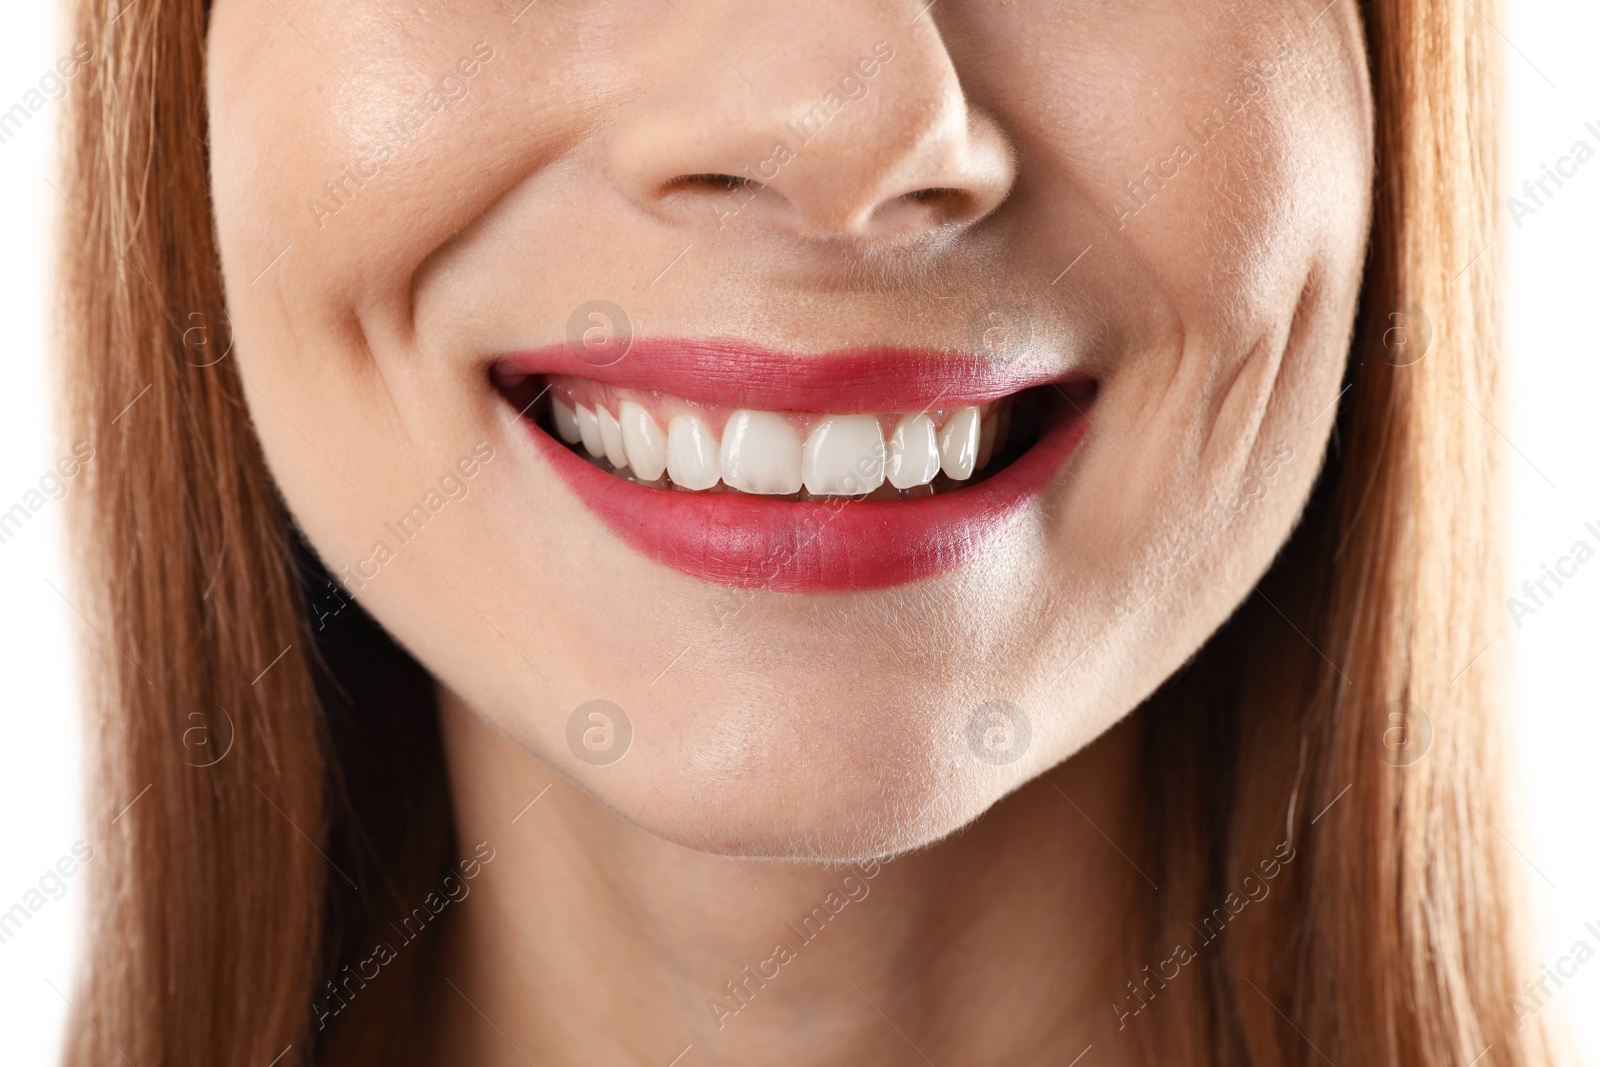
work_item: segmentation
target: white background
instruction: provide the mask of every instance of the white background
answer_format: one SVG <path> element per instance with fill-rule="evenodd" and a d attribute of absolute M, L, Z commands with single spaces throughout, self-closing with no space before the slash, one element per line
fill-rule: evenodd
<path fill-rule="evenodd" d="M 1600 425 L 1600 267 L 1600 159 L 1594 159 L 1518 227 L 1506 212 L 1511 405 L 1499 428 L 1510 475 L 1508 596 L 1581 538 L 1600 544 L 1584 522 L 1600 523 L 1597 429 Z M 1512 634 L 1517 667 L 1513 727 L 1525 803 L 1516 820 L 1497 827 L 1521 853 L 1538 920 L 1537 961 L 1553 968 L 1580 938 L 1600 948 L 1585 922 L 1600 924 L 1600 861 L 1593 818 L 1600 789 L 1600 559 L 1583 568 Z M 82 625 L 66 600 L 60 503 L 50 503 L 0 550 L 0 658 L 4 727 L 0 742 L 0 910 L 11 907 L 82 836 L 78 731 L 72 641 Z M 59 104 L 50 104 L 0 150 L 0 511 L 17 502 L 57 458 L 50 434 L 51 389 L 47 324 L 50 224 L 61 203 L 47 180 Z M 1508 177 L 1513 191 L 1584 139 L 1600 150 L 1600 69 L 1592 50 L 1600 35 L 1600 7 L 1565 0 L 1520 0 L 1501 20 L 1509 78 Z M 83 873 L 0 949 L 0 1057 L 8 1064 L 51 1064 L 69 1007 L 72 962 L 82 945 Z M 51 4 L 12 4 L 0 42 L 0 111 L 18 101 L 62 52 Z M 1586 1064 L 1600 1065 L 1600 963 L 1583 965 L 1541 1010 L 1570 1024 Z"/>

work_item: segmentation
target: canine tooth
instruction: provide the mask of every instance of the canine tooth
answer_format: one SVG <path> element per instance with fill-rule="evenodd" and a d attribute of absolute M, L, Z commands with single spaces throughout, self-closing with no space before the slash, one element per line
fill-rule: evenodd
<path fill-rule="evenodd" d="M 678 486 L 689 489 L 704 490 L 715 486 L 720 476 L 720 464 L 717 441 L 703 422 L 691 415 L 677 415 L 670 420 L 667 432 L 666 462 L 670 478 Z"/>
<path fill-rule="evenodd" d="M 805 489 L 814 494 L 859 495 L 873 491 L 884 482 L 885 446 L 878 418 L 872 414 L 827 416 L 814 426 L 803 445 L 802 473 Z"/>
<path fill-rule="evenodd" d="M 901 416 L 896 424 L 888 443 L 887 478 L 896 489 L 907 489 L 931 482 L 940 470 L 940 458 L 936 431 L 932 419 L 925 414 Z"/>
<path fill-rule="evenodd" d="M 640 479 L 651 481 L 659 479 L 667 466 L 667 436 L 656 421 L 642 405 L 630 400 L 623 400 L 619 412 L 622 437 L 629 465 Z"/>
<path fill-rule="evenodd" d="M 985 468 L 994 454 L 996 439 L 996 433 L 999 415 L 998 411 L 992 411 L 988 415 L 980 418 L 980 431 L 975 466 L 978 470 Z"/>
<path fill-rule="evenodd" d="M 552 397 L 552 422 L 560 438 L 568 444 L 577 443 L 582 437 L 576 413 L 558 397 Z"/>
<path fill-rule="evenodd" d="M 753 494 L 776 495 L 798 492 L 802 486 L 801 467 L 802 443 L 788 419 L 774 412 L 737 410 L 730 417 L 724 429 L 720 451 L 721 477 L 730 487 Z"/>
<path fill-rule="evenodd" d="M 611 465 L 619 470 L 626 469 L 628 465 L 627 456 L 619 423 L 609 410 L 601 405 L 596 412 L 604 452 Z"/>
<path fill-rule="evenodd" d="M 955 480 L 963 480 L 970 477 L 974 468 L 978 444 L 980 419 L 977 407 L 964 407 L 956 411 L 949 419 L 939 433 L 938 440 L 941 465 L 946 475 Z"/>
<path fill-rule="evenodd" d="M 592 456 L 598 458 L 606 453 L 596 413 L 583 405 L 579 405 L 576 410 L 576 418 L 584 448 Z"/>

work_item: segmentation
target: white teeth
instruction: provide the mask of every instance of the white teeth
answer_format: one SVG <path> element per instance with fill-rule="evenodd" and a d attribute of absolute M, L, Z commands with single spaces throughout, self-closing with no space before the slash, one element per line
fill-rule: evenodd
<path fill-rule="evenodd" d="M 720 477 L 720 463 L 717 440 L 702 421 L 690 415 L 677 415 L 670 420 L 667 435 L 667 469 L 673 484 L 687 489 L 706 490 L 716 485 Z"/>
<path fill-rule="evenodd" d="M 941 464 L 945 474 L 956 481 L 969 478 L 974 470 L 980 433 L 980 417 L 977 407 L 964 407 L 955 412 L 937 435 Z"/>
<path fill-rule="evenodd" d="M 996 438 L 996 432 L 998 419 L 994 414 L 989 417 L 981 420 L 979 440 L 975 463 L 976 469 L 982 469 L 986 467 L 994 453 Z"/>
<path fill-rule="evenodd" d="M 971 479 L 976 470 L 992 465 L 1008 444 L 1011 417 L 1009 405 L 998 404 L 984 412 L 974 405 L 953 410 L 941 425 L 927 412 L 889 416 L 874 414 L 810 414 L 739 409 L 728 415 L 720 440 L 692 402 L 679 403 L 670 421 L 658 421 L 647 399 L 627 393 L 591 407 L 557 396 L 551 398 L 550 423 L 558 437 L 641 482 L 660 484 L 668 477 L 675 488 L 705 492 L 723 482 L 731 489 L 759 495 L 790 495 L 804 491 L 814 497 L 853 497 L 883 492 L 894 498 L 884 483 L 901 492 L 931 486 L 942 472 L 956 483 Z M 885 439 L 884 428 L 892 418 L 894 427 Z"/>
<path fill-rule="evenodd" d="M 813 427 L 805 442 L 802 460 L 803 485 L 811 494 L 858 495 L 876 490 L 884 480 L 885 446 L 878 418 L 874 415 L 827 416 Z"/>
<path fill-rule="evenodd" d="M 896 489 L 907 489 L 930 483 L 939 472 L 940 460 L 936 431 L 932 419 L 925 414 L 903 416 L 897 423 L 888 444 L 887 478 Z"/>
<path fill-rule="evenodd" d="M 639 478 L 646 481 L 654 481 L 660 478 L 667 465 L 668 446 L 666 434 L 643 406 L 631 400 L 623 400 L 619 410 L 622 440 L 625 447 L 628 463 Z"/>
<path fill-rule="evenodd" d="M 802 486 L 801 464 L 802 442 L 787 418 L 773 412 L 737 410 L 729 418 L 724 430 L 721 446 L 721 478 L 730 487 L 749 493 L 767 495 L 780 495 L 798 492 Z"/>
<path fill-rule="evenodd" d="M 628 462 L 620 425 L 615 417 L 604 406 L 597 408 L 596 414 L 604 452 L 611 465 L 619 470 L 627 468 Z"/>
<path fill-rule="evenodd" d="M 576 410 L 576 419 L 584 448 L 592 456 L 597 458 L 605 454 L 605 449 L 596 415 L 594 411 L 580 404 Z"/>
<path fill-rule="evenodd" d="M 558 397 L 552 397 L 552 420 L 557 431 L 562 440 L 569 444 L 580 442 L 581 432 L 575 411 L 567 405 Z"/>

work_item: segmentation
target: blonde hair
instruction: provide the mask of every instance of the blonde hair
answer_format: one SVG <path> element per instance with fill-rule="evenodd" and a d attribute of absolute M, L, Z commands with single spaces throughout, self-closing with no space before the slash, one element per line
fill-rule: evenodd
<path fill-rule="evenodd" d="M 389 1063 L 403 1056 L 422 950 L 320 1031 L 311 1006 L 395 909 L 420 896 L 450 856 L 449 805 L 426 676 L 367 619 L 320 641 L 308 625 L 307 590 L 326 578 L 296 538 L 263 462 L 226 348 L 226 317 L 207 190 L 204 0 L 151 0 L 133 5 L 81 0 L 71 25 L 96 55 L 72 93 L 64 145 L 61 298 L 66 432 L 97 449 L 72 515 L 85 639 L 94 864 L 89 959 L 80 977 L 66 1060 L 71 1065 L 156 1064 Z M 1301 525 L 1254 597 L 1144 709 L 1150 823 L 1145 856 L 1163 890 L 1130 925 L 1129 974 L 1170 954 L 1176 937 L 1288 842 L 1270 907 L 1201 953 L 1141 1038 L 1151 1063 L 1460 1065 L 1492 1047 L 1495 1064 L 1528 1067 L 1551 1062 L 1538 1026 L 1515 1026 L 1516 906 L 1493 824 L 1501 811 L 1492 652 L 1464 670 L 1495 635 L 1494 464 L 1487 422 L 1496 396 L 1495 265 L 1490 246 L 1498 74 L 1486 13 L 1437 0 L 1375 0 L 1364 6 L 1377 113 L 1375 215 L 1360 320 L 1332 451 Z M 1432 749 L 1408 767 L 1382 757 L 1391 702 L 1418 705 L 1433 722 Z M 1433 346 L 1419 362 L 1393 366 L 1382 341 L 1393 314 L 1422 312 L 1432 324 Z M 197 760 L 192 731 L 199 723 L 220 752 Z"/>

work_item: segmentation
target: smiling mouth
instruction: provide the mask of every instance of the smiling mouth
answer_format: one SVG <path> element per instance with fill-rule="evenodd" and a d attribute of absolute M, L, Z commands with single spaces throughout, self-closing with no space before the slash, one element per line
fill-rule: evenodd
<path fill-rule="evenodd" d="M 855 590 L 900 584 L 950 569 L 970 559 L 1024 518 L 1084 437 L 1097 383 L 1054 367 L 911 350 L 869 349 L 813 357 L 776 353 L 738 342 L 636 341 L 624 359 L 593 366 L 582 351 L 559 345 L 502 357 L 491 368 L 491 383 L 520 418 L 538 452 L 580 500 L 619 537 L 651 558 L 706 581 L 792 592 Z"/>
<path fill-rule="evenodd" d="M 869 501 L 906 500 L 946 493 L 977 483 L 1003 469 L 1035 443 L 1052 416 L 1051 387 L 1037 387 L 977 405 L 933 407 L 911 412 L 805 413 L 729 407 L 644 389 L 624 388 L 570 375 L 533 375 L 502 390 L 508 402 L 579 457 L 609 474 L 649 488 L 708 493 L 741 493 L 792 501 L 841 497 Z"/>

